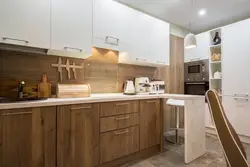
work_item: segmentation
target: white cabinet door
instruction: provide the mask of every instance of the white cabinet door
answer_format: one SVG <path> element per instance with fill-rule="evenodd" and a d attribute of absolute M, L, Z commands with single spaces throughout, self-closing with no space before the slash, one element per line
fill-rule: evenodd
<path fill-rule="evenodd" d="M 200 60 L 209 59 L 209 53 L 210 55 L 209 48 L 209 32 L 206 32 L 196 35 L 197 43 L 197 45 L 196 58 Z"/>
<path fill-rule="evenodd" d="M 250 124 L 249 120 L 250 116 L 250 106 L 249 99 L 247 98 L 238 97 L 228 96 L 223 96 L 223 104 L 225 111 L 226 114 L 230 122 L 238 134 L 244 135 L 246 136 L 250 136 L 250 129 L 249 131 Z"/>
<path fill-rule="evenodd" d="M 133 33 L 132 28 L 133 28 L 134 18 L 135 20 L 133 9 L 130 8 L 117 2 L 110 0 L 94 0 L 94 18 L 93 37 L 94 37 L 93 41 L 93 45 L 97 47 L 105 48 L 109 49 L 120 50 L 119 47 L 120 44 L 125 43 L 126 45 L 126 38 L 127 39 L 131 41 L 134 40 L 128 37 L 133 37 L 131 33 Z"/>
<path fill-rule="evenodd" d="M 222 28 L 222 55 L 223 63 L 222 67 L 223 75 L 223 80 L 222 84 L 223 90 L 223 94 L 229 95 L 236 94 L 245 95 L 250 93 L 250 68 L 249 64 L 250 60 L 250 46 L 249 48 L 250 40 L 250 19 L 241 21 Z"/>
<path fill-rule="evenodd" d="M 50 0 L 1 0 L 0 3 L 0 42 L 5 43 L 19 45 L 34 47 L 41 48 L 50 48 Z"/>
<path fill-rule="evenodd" d="M 150 50 L 152 50 L 151 59 L 154 61 L 156 61 L 156 63 L 164 65 L 169 65 L 170 63 L 170 28 L 169 24 L 160 20 L 156 19 L 154 19 L 154 24 L 152 24 L 152 35 L 150 39 L 151 43 L 151 44 L 149 47 Z"/>
<path fill-rule="evenodd" d="M 198 48 L 192 48 L 188 49 L 185 49 L 184 52 L 184 62 L 198 61 L 196 60 L 198 60 L 196 56 L 197 54 L 196 55 L 197 49 Z"/>
<path fill-rule="evenodd" d="M 92 27 L 93 29 L 92 22 L 92 0 L 51 0 L 51 5 L 52 3 L 51 10 L 51 49 L 73 52 L 83 58 L 88 55 L 91 55 L 92 51 Z"/>

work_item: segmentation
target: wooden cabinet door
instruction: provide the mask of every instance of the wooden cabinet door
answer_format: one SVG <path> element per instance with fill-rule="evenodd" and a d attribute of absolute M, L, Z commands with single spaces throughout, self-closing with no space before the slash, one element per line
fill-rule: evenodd
<path fill-rule="evenodd" d="M 92 54 L 92 28 L 93 30 L 92 22 L 93 18 L 92 13 L 92 0 L 51 0 L 51 49 L 63 51 L 73 52 L 75 57 L 84 58 Z"/>
<path fill-rule="evenodd" d="M 62 106 L 58 107 L 58 122 L 57 128 L 58 126 L 57 137 L 57 163 L 58 167 L 91 167 L 99 165 L 99 104 L 84 104 L 82 105 L 76 105 Z"/>
<path fill-rule="evenodd" d="M 11 44 L 26 46 L 49 49 L 50 45 L 50 0 L 21 0 L 23 1 L 17 0 L 0 0 L 0 24 L 1 22 L 0 31 L 0 42 Z"/>
<path fill-rule="evenodd" d="M 155 145 L 160 144 L 160 128 L 161 130 L 160 123 L 160 101 L 159 99 L 156 99 L 152 100 L 144 100 L 140 101 L 140 150 L 145 149 Z"/>
<path fill-rule="evenodd" d="M 1 115 L 0 120 L 0 157 L 1 155 L 0 167 L 56 167 L 56 107 L 45 107 L 43 108 L 34 108 L 22 109 L 4 110 L 0 111 Z"/>
<path fill-rule="evenodd" d="M 118 130 L 100 134 L 100 164 L 122 157 L 136 152 L 139 151 L 139 127 L 137 126 Z"/>

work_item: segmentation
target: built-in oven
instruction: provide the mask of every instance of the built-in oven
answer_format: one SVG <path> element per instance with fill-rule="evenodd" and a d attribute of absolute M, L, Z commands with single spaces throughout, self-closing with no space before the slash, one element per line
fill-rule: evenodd
<path fill-rule="evenodd" d="M 209 90 L 209 82 L 207 81 L 205 82 L 185 82 L 185 94 L 194 95 L 205 95 L 206 91 Z"/>
<path fill-rule="evenodd" d="M 185 83 L 185 94 L 196 95 L 205 95 L 206 91 L 209 90 L 209 60 L 200 60 L 202 61 L 189 62 L 185 63 L 185 69 L 184 73 Z"/>

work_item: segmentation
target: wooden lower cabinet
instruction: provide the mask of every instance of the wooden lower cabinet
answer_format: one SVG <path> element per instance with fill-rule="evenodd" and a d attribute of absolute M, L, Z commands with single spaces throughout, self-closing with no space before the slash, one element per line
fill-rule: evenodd
<path fill-rule="evenodd" d="M 127 128 L 101 134 L 100 137 L 100 164 L 111 161 L 116 159 L 139 151 L 139 126 L 134 126 L 136 127 Z"/>
<path fill-rule="evenodd" d="M 4 110 L 0 110 L 1 115 L 0 118 L 0 156 L 1 160 L 0 163 L 0 167 L 56 167 L 56 107 L 43 107 L 41 108 L 30 108 L 20 109 Z"/>
<path fill-rule="evenodd" d="M 86 104 L 78 105 L 60 106 L 58 107 L 57 120 L 57 167 L 91 167 L 99 165 L 99 108 L 99 104 L 95 103 L 96 104 Z"/>
<path fill-rule="evenodd" d="M 158 99 L 154 99 L 152 100 L 141 100 L 140 103 L 140 150 L 141 150 L 160 144 L 161 132 L 161 124 L 160 111 L 161 113 L 160 104 L 160 100 Z"/>

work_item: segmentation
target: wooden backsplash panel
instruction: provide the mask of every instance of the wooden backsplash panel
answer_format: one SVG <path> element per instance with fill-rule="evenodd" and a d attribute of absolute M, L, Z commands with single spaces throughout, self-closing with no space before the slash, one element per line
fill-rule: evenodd
<path fill-rule="evenodd" d="M 86 59 L 84 65 L 84 69 L 85 83 L 91 84 L 92 92 L 99 93 L 113 93 L 118 92 L 117 87 L 117 81 L 118 75 L 117 71 L 118 67 L 118 64 L 108 63 L 104 63 L 98 60 L 90 60 Z"/>
<path fill-rule="evenodd" d="M 52 94 L 55 94 L 56 89 L 55 88 L 57 83 L 82 83 L 86 83 L 90 84 L 92 89 L 92 93 L 111 93 L 122 92 L 123 82 L 129 79 L 133 79 L 136 77 L 148 76 L 150 79 L 154 78 L 158 79 L 162 79 L 161 74 L 157 68 L 151 67 L 147 67 L 131 65 L 118 64 L 118 58 L 119 52 L 98 48 L 93 48 L 93 55 L 87 59 L 83 60 L 84 59 L 70 58 L 62 57 L 63 64 L 66 64 L 66 60 L 69 59 L 71 65 L 74 61 L 78 65 L 83 66 L 83 69 L 76 69 L 77 80 L 74 79 L 72 69 L 71 72 L 71 79 L 68 79 L 67 71 L 63 67 L 63 81 L 61 82 L 60 81 L 59 73 L 56 68 L 51 66 L 51 64 L 57 64 L 59 57 L 55 56 L 47 55 L 40 55 L 38 54 L 9 51 L 0 50 L 0 96 L 10 96 L 12 97 L 17 95 L 17 85 L 19 81 L 24 80 L 26 83 L 25 89 L 29 92 L 36 93 L 35 89 L 37 85 L 40 81 L 43 74 L 47 74 L 49 82 L 52 84 Z"/>

